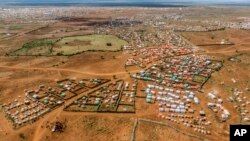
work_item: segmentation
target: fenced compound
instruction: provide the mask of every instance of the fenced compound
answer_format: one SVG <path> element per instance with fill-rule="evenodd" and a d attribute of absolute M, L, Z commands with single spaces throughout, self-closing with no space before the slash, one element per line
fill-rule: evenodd
<path fill-rule="evenodd" d="M 84 79 L 79 81 L 75 80 L 65 79 L 63 80 L 57 81 L 56 86 L 55 84 L 51 84 L 50 86 L 43 85 L 39 85 L 39 87 L 35 89 L 28 90 L 27 88 L 25 91 L 25 95 L 23 99 L 20 97 L 11 102 L 3 104 L 3 110 L 6 116 L 12 123 L 14 128 L 19 128 L 28 124 L 30 124 L 36 121 L 44 115 L 63 105 L 65 101 L 70 99 L 74 97 L 79 94 L 81 94 L 86 91 L 99 86 L 111 80 L 105 79 Z M 88 110 L 91 111 L 95 110 L 95 107 L 90 107 L 89 105 Z"/>
<path fill-rule="evenodd" d="M 134 82 L 136 83 L 130 85 L 128 81 L 125 84 L 123 80 L 118 80 L 110 84 L 105 85 L 102 87 L 98 89 L 87 94 L 87 95 L 80 98 L 76 100 L 72 103 L 64 108 L 65 111 L 90 112 L 101 112 L 122 113 L 135 113 L 135 98 L 137 87 L 137 82 Z"/>
<path fill-rule="evenodd" d="M 207 56 L 201 55 L 197 56 L 193 55 L 189 55 L 185 56 L 169 58 L 166 58 L 158 63 L 154 64 L 150 67 L 141 71 L 138 73 L 132 74 L 131 77 L 145 81 L 150 81 L 164 86 L 177 88 L 182 89 L 190 89 L 194 90 L 201 89 L 203 85 L 207 82 L 211 75 L 214 71 L 219 71 L 223 65 L 224 64 L 220 61 L 212 60 Z"/>

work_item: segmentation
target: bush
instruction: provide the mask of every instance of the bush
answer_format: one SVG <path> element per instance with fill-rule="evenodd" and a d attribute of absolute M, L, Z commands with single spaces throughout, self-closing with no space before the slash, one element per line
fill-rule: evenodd
<path fill-rule="evenodd" d="M 22 133 L 20 133 L 19 136 L 23 141 L 25 139 L 25 135 Z"/>
<path fill-rule="evenodd" d="M 55 55 L 60 56 L 64 55 L 60 52 L 59 52 Z"/>

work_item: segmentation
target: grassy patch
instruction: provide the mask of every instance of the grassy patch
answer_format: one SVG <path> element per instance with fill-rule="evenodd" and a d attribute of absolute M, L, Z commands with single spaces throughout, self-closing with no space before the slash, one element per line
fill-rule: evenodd
<path fill-rule="evenodd" d="M 78 36 L 66 37 L 59 40 L 57 39 L 48 39 L 36 40 L 26 43 L 19 49 L 11 53 L 10 54 L 10 55 L 17 56 L 19 55 L 24 56 L 35 56 L 39 55 L 43 56 L 58 55 L 73 55 L 86 51 L 117 51 L 121 50 L 122 46 L 122 45 L 126 45 L 129 44 L 125 41 L 115 36 L 111 35 L 101 35 L 96 34 L 92 35 Z"/>
<path fill-rule="evenodd" d="M 115 36 L 111 35 L 99 35 L 95 34 L 93 35 L 79 36 L 71 37 L 67 37 L 62 39 L 58 42 L 56 44 L 54 48 L 53 49 L 53 53 L 55 54 L 70 55 L 86 51 L 116 51 L 121 50 L 122 45 L 126 45 L 128 44 L 126 41 L 122 40 Z"/>

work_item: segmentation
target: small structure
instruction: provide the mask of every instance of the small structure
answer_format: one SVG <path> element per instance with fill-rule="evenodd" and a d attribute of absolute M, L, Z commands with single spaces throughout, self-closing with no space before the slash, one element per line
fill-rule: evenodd
<path fill-rule="evenodd" d="M 199 112 L 200 116 L 206 116 L 205 111 L 202 110 Z"/>

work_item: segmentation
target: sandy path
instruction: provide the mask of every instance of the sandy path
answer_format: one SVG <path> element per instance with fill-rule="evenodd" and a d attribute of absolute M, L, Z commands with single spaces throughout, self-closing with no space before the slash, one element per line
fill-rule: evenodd
<path fill-rule="evenodd" d="M 49 71 L 59 71 L 70 72 L 77 73 L 85 75 L 95 75 L 108 76 L 115 75 L 126 74 L 129 72 L 123 71 L 118 72 L 106 73 L 97 73 L 85 72 L 78 70 L 69 69 L 59 68 L 46 68 L 30 67 L 26 67 L 10 66 L 0 66 L 0 68 L 10 69 L 23 70 L 34 70 Z M 141 70 L 139 69 L 137 70 L 130 71 L 130 73 L 137 72 Z"/>
<path fill-rule="evenodd" d="M 235 53 L 235 50 L 225 50 L 221 51 L 217 52 L 219 51 L 207 51 L 206 54 L 221 54 L 225 53 L 223 54 L 231 53 Z M 246 52 L 250 51 L 250 49 L 240 49 L 237 51 L 242 52 Z"/>
<path fill-rule="evenodd" d="M 52 121 L 56 119 L 62 111 L 63 107 L 62 106 L 60 107 L 57 109 L 56 109 L 45 115 L 44 114 L 44 118 L 43 118 L 38 121 L 39 123 L 36 129 L 35 128 L 34 138 L 33 136 L 33 141 L 40 141 L 44 134 L 45 134 L 46 130 L 50 130 L 45 127 L 46 126 L 46 122 L 48 121 Z M 43 128 L 40 127 L 43 126 Z"/>

